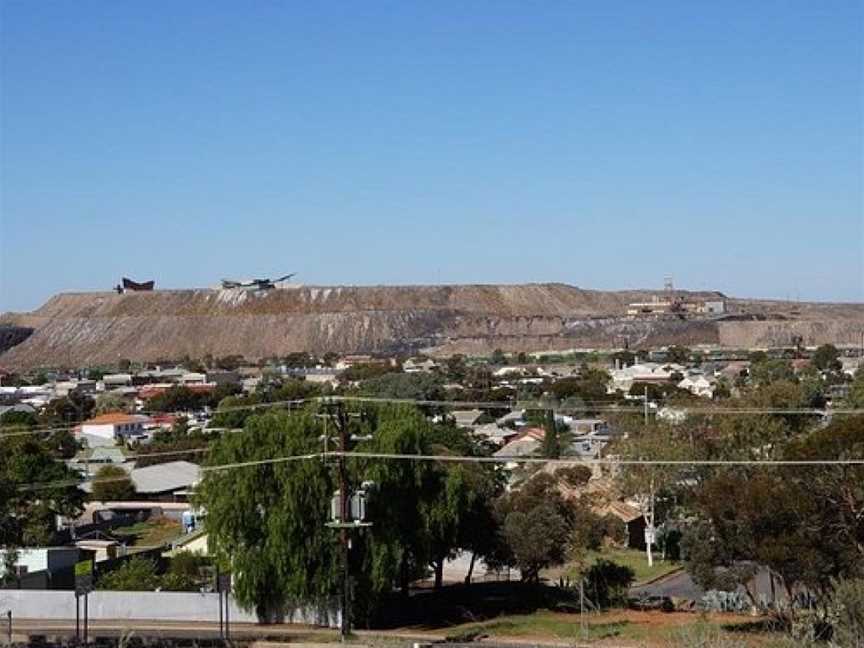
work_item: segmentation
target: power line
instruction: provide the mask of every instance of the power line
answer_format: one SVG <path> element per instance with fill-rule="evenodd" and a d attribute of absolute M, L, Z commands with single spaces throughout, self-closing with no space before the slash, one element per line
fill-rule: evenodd
<path fill-rule="evenodd" d="M 602 458 L 593 459 L 571 458 L 552 459 L 541 457 L 498 457 L 385 453 L 356 451 L 329 451 L 205 466 L 201 467 L 201 473 L 217 472 L 242 468 L 316 459 L 338 457 L 417 462 L 495 464 L 546 464 L 568 466 L 576 465 L 597 466 L 758 466 L 762 467 L 799 466 L 864 466 L 864 458 L 856 459 L 776 460 L 701 460 L 695 459 L 669 460 Z M 50 482 L 36 482 L 19 486 L 18 491 L 24 491 L 75 486 L 90 482 L 108 483 L 128 480 L 128 475 L 114 478 L 87 480 L 61 480 Z"/>
<path fill-rule="evenodd" d="M 293 455 L 284 457 L 272 458 L 206 466 L 200 468 L 201 472 L 217 472 L 254 466 L 269 465 L 321 458 L 325 453 L 312 453 L 303 455 Z M 55 488 L 62 488 L 82 485 L 88 483 L 110 483 L 130 480 L 130 475 L 121 476 L 102 479 L 97 477 L 89 480 L 58 480 L 50 482 L 35 482 L 18 486 L 17 491 L 41 490 Z M 177 451 L 165 454 L 179 454 Z"/>
<path fill-rule="evenodd" d="M 380 459 L 424 461 L 468 463 L 490 463 L 505 464 L 514 463 L 537 464 L 568 465 L 576 464 L 617 466 L 650 465 L 661 466 L 694 465 L 710 466 L 725 465 L 794 466 L 837 465 L 864 465 L 864 458 L 844 460 L 665 460 L 653 460 L 606 458 L 589 459 L 575 458 L 514 457 L 498 456 L 499 457 L 440 455 L 422 455 L 362 452 L 346 452 L 332 451 L 327 456 L 339 456 Z"/>
<path fill-rule="evenodd" d="M 612 405 L 607 401 L 586 401 L 570 406 L 559 403 L 551 403 L 540 401 L 510 401 L 506 402 L 458 401 L 413 399 L 357 396 L 326 396 L 311 400 L 358 402 L 388 404 L 400 404 L 424 406 L 461 407 L 474 407 L 478 409 L 538 409 L 558 411 L 589 409 L 593 411 L 616 412 L 620 413 L 633 412 L 642 413 L 643 405 Z M 864 408 L 823 410 L 815 408 L 746 408 L 692 407 L 671 405 L 666 407 L 677 412 L 708 415 L 717 414 L 774 414 L 791 415 L 795 414 L 821 416 L 839 414 L 864 414 Z"/>

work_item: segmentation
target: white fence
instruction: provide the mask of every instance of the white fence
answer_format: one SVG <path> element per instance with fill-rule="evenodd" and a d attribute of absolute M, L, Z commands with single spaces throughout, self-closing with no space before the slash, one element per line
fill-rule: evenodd
<path fill-rule="evenodd" d="M 89 618 L 93 620 L 176 621 L 219 621 L 219 593 L 95 591 L 89 594 L 88 608 Z M 76 613 L 74 592 L 65 590 L 12 590 L 0 589 L 0 609 L 13 611 L 13 618 L 67 620 L 74 620 Z M 286 614 L 285 622 L 338 627 L 340 614 L 333 612 L 305 609 Z M 256 613 L 242 610 L 231 597 L 229 615 L 232 622 L 257 622 Z"/>

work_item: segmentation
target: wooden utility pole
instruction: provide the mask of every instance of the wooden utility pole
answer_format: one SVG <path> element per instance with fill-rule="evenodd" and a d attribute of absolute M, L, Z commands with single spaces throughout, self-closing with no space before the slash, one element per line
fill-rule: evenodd
<path fill-rule="evenodd" d="M 347 420 L 340 402 L 336 414 L 336 424 L 339 431 L 341 453 L 339 458 L 340 506 L 341 520 L 346 523 L 349 518 L 348 504 L 349 500 L 349 489 L 345 454 L 348 450 L 348 431 Z M 342 609 L 340 632 L 342 640 L 346 640 L 350 632 L 350 542 L 347 527 L 340 529 L 340 539 L 343 550 L 343 576 Z"/>
<path fill-rule="evenodd" d="M 324 441 L 326 454 L 327 434 L 327 419 L 331 417 L 339 435 L 339 455 L 337 459 L 337 465 L 339 488 L 338 519 L 333 521 L 330 525 L 339 529 L 342 550 L 343 582 L 340 605 L 341 609 L 340 634 L 342 641 L 346 640 L 350 632 L 350 541 L 348 525 L 350 516 L 349 511 L 349 487 L 345 454 L 348 450 L 349 435 L 347 418 L 341 402 L 327 402 L 327 414 L 324 419 Z"/>

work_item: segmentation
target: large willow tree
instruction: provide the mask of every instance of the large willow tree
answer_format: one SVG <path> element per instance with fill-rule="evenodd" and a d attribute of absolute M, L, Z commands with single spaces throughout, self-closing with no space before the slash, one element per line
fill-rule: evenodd
<path fill-rule="evenodd" d="M 208 471 L 199 488 L 198 499 L 205 508 L 210 547 L 221 563 L 233 571 L 235 596 L 242 605 L 255 609 L 261 620 L 275 620 L 295 607 L 327 605 L 339 591 L 339 555 L 334 531 L 326 526 L 330 499 L 335 491 L 333 470 L 320 460 L 281 460 L 320 451 L 322 424 L 309 413 L 291 415 L 274 412 L 248 419 L 243 432 L 227 433 L 211 449 L 208 465 L 216 470 Z M 251 464 L 246 466 L 219 469 L 220 465 Z M 274 459 L 281 461 L 271 463 L 253 463 Z"/>
<path fill-rule="evenodd" d="M 242 432 L 228 433 L 214 444 L 209 460 L 210 468 L 199 490 L 199 502 L 206 508 L 211 547 L 235 575 L 235 594 L 242 604 L 257 611 L 261 619 L 275 619 L 291 607 L 331 605 L 342 589 L 342 558 L 338 532 L 327 527 L 330 500 L 338 486 L 335 458 L 327 463 L 320 458 L 287 460 L 322 451 L 323 420 L 310 410 L 290 415 L 276 412 L 249 418 Z M 351 491 L 370 481 L 368 515 L 373 527 L 351 531 L 350 563 L 353 588 L 353 619 L 360 624 L 370 623 L 381 609 L 382 596 L 434 571 L 439 585 L 444 561 L 460 550 L 482 551 L 482 539 L 490 534 L 492 498 L 500 491 L 499 481 L 487 467 L 452 464 L 437 461 L 364 457 L 347 461 Z M 468 454 L 477 451 L 467 433 L 452 426 L 435 425 L 414 407 L 377 407 L 349 420 L 350 433 L 367 437 L 355 450 L 392 455 L 423 455 Z"/>

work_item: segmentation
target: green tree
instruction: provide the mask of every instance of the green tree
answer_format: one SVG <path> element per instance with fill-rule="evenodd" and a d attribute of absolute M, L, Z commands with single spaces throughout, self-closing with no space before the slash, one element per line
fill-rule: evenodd
<path fill-rule="evenodd" d="M 361 386 L 360 393 L 366 396 L 394 399 L 423 400 L 442 400 L 445 395 L 442 378 L 436 374 L 416 373 L 409 374 L 401 373 L 390 373 L 364 381 Z"/>
<path fill-rule="evenodd" d="M 209 557 L 188 551 L 181 551 L 171 557 L 167 571 L 161 577 L 160 586 L 163 591 L 196 591 L 203 583 L 201 572 L 202 568 L 211 565 L 212 561 Z"/>
<path fill-rule="evenodd" d="M 689 361 L 691 354 L 691 350 L 686 347 L 675 345 L 668 347 L 666 354 L 666 360 L 671 363 L 686 365 Z"/>
<path fill-rule="evenodd" d="M 67 396 L 49 401 L 41 415 L 42 423 L 48 425 L 68 425 L 89 419 L 92 415 L 96 402 L 88 396 L 79 394 L 73 391 Z"/>
<path fill-rule="evenodd" d="M 861 366 L 856 372 L 853 380 L 849 387 L 849 392 L 845 402 L 851 408 L 864 408 L 864 366 Z"/>
<path fill-rule="evenodd" d="M 619 565 L 611 561 L 601 559 L 592 565 L 585 574 L 585 591 L 590 600 L 601 609 L 607 609 L 613 606 L 625 607 L 627 603 L 627 593 L 635 578 L 635 573 L 630 567 Z"/>
<path fill-rule="evenodd" d="M 567 520 L 556 511 L 554 506 L 548 503 L 541 502 L 527 510 L 514 510 L 507 515 L 503 527 L 504 536 L 513 555 L 516 566 L 520 569 L 523 579 L 527 582 L 538 582 L 540 570 L 550 566 L 563 564 L 566 557 L 566 544 L 570 531 Z"/>
<path fill-rule="evenodd" d="M 564 563 L 571 548 L 574 514 L 573 507 L 563 499 L 558 488 L 558 481 L 549 474 L 540 473 L 527 481 L 519 490 L 512 491 L 500 499 L 495 508 L 501 530 L 498 554 L 500 562 L 518 567 L 525 582 L 538 582 L 540 571 L 545 568 Z"/>
<path fill-rule="evenodd" d="M 864 578 L 840 580 L 833 583 L 830 606 L 834 632 L 832 639 L 837 646 L 864 646 Z"/>
<path fill-rule="evenodd" d="M 544 437 L 542 447 L 543 456 L 552 459 L 558 459 L 561 455 L 561 446 L 558 429 L 556 423 L 553 410 L 546 410 L 544 420 Z"/>
<path fill-rule="evenodd" d="M 501 349 L 495 349 L 492 353 L 490 357 L 490 363 L 494 365 L 503 365 L 506 361 L 506 356 Z"/>
<path fill-rule="evenodd" d="M 761 384 L 750 391 L 742 401 L 742 405 L 758 409 L 777 410 L 777 412 L 770 414 L 770 418 L 782 423 L 788 436 L 804 431 L 813 421 L 813 417 L 802 414 L 789 412 L 788 410 L 806 409 L 812 406 L 809 399 L 813 396 L 807 392 L 804 385 L 796 380 L 779 379 L 770 382 Z"/>
<path fill-rule="evenodd" d="M 429 536 L 430 555 L 429 559 L 435 576 L 435 587 L 440 588 L 443 581 L 443 568 L 446 560 L 455 557 L 460 549 L 470 550 L 474 556 L 488 552 L 491 542 L 490 533 L 494 533 L 494 520 L 491 509 L 492 500 L 503 490 L 503 484 L 491 466 L 469 466 L 443 462 L 427 473 L 427 486 L 419 494 L 421 515 Z M 447 425 L 433 425 L 428 430 L 430 449 L 433 453 L 444 455 L 479 456 L 488 454 L 489 449 L 481 445 L 466 430 Z M 492 524 L 492 530 L 483 527 Z"/>
<path fill-rule="evenodd" d="M 340 590 L 340 555 L 336 532 L 327 527 L 330 500 L 336 488 L 331 468 L 322 461 L 287 460 L 282 462 L 253 465 L 243 469 L 207 472 L 198 489 L 198 501 L 206 510 L 210 547 L 217 561 L 230 566 L 234 576 L 234 591 L 238 601 L 246 607 L 255 609 L 261 620 L 272 620 L 292 605 L 328 604 Z M 241 463 L 320 452 L 322 426 L 310 410 L 294 415 L 272 411 L 248 418 L 243 434 L 226 434 L 213 444 L 208 459 L 208 465 Z"/>
<path fill-rule="evenodd" d="M 102 414 L 112 412 L 126 412 L 130 411 L 130 403 L 125 398 L 118 394 L 110 392 L 106 392 L 97 396 L 93 412 L 95 414 Z"/>
<path fill-rule="evenodd" d="M 620 366 L 625 367 L 631 366 L 635 363 L 637 358 L 635 354 L 627 350 L 626 350 L 616 352 L 611 355 L 611 359 L 617 362 Z"/>
<path fill-rule="evenodd" d="M 444 365 L 446 377 L 452 381 L 461 382 L 465 379 L 467 372 L 467 366 L 465 356 L 461 354 L 456 354 L 447 358 Z"/>
<path fill-rule="evenodd" d="M 811 523 L 818 512 L 816 500 L 805 493 L 793 482 L 787 482 L 777 474 L 763 469 L 757 470 L 724 470 L 702 485 L 697 495 L 696 503 L 702 522 L 685 534 L 685 551 L 688 556 L 687 569 L 699 585 L 707 589 L 731 589 L 739 585 L 744 586 L 753 604 L 758 605 L 758 599 L 749 588 L 749 583 L 761 565 L 768 567 L 791 601 L 794 587 L 805 586 L 819 589 L 831 575 L 819 554 L 818 546 L 823 532 Z M 777 607 L 778 615 L 786 624 L 791 622 L 792 611 Z"/>
<path fill-rule="evenodd" d="M 44 441 L 35 435 L 0 437 L 0 545 L 12 548 L 26 546 L 36 546 L 50 544 L 54 539 L 57 515 L 76 517 L 81 511 L 85 493 L 77 487 L 78 475 L 55 457 L 49 445 L 51 437 Z M 4 434 L 15 434 L 13 430 L 4 430 Z"/>
<path fill-rule="evenodd" d="M 568 401 L 590 403 L 606 401 L 614 398 L 607 393 L 607 386 L 611 378 L 605 370 L 591 367 L 583 366 L 579 376 L 568 376 L 555 381 L 550 388 L 551 394 L 558 400 L 564 402 Z M 590 404 L 587 409 L 591 409 Z"/>
<path fill-rule="evenodd" d="M 663 522 L 663 500 L 682 478 L 682 466 L 659 463 L 649 463 L 683 459 L 693 453 L 671 427 L 663 426 L 653 426 L 646 429 L 629 428 L 629 438 L 616 445 L 615 450 L 623 459 L 646 462 L 621 466 L 616 473 L 616 482 L 621 492 L 635 501 L 642 515 L 648 530 L 655 530 L 659 524 Z M 646 555 L 649 566 L 653 565 L 653 545 L 649 541 L 646 545 Z"/>
<path fill-rule="evenodd" d="M 219 402 L 209 427 L 216 428 L 239 429 L 243 427 L 247 419 L 256 414 L 255 409 L 247 406 L 259 404 L 264 401 L 260 394 L 251 394 L 246 396 L 233 395 L 225 397 Z"/>
<path fill-rule="evenodd" d="M 181 412 L 195 410 L 201 408 L 208 396 L 194 392 L 186 386 L 174 385 L 163 392 L 151 398 L 148 404 L 148 409 L 153 411 L 164 412 Z"/>
<path fill-rule="evenodd" d="M 434 494 L 440 488 L 441 472 L 430 462 L 382 461 L 370 464 L 362 476 L 376 484 L 375 494 L 370 503 L 369 514 L 374 524 L 373 531 L 368 538 L 363 571 L 369 574 L 370 580 L 364 587 L 373 598 L 391 587 L 399 587 L 406 596 L 410 582 L 424 575 L 426 569 L 432 562 L 432 545 L 427 523 L 437 512 L 428 510 Z M 387 454 L 432 454 L 431 424 L 416 408 L 403 406 L 377 408 L 372 426 L 374 438 L 361 447 Z"/>
<path fill-rule="evenodd" d="M 794 371 L 789 361 L 780 359 L 766 359 L 751 364 L 750 371 L 751 382 L 757 386 L 763 386 L 778 381 L 794 382 L 796 379 Z"/>
<path fill-rule="evenodd" d="M 0 426 L 7 427 L 15 426 L 21 428 L 31 428 L 36 426 L 38 422 L 38 418 L 35 413 L 28 411 L 16 411 L 12 410 L 5 413 L 0 417 Z"/>
<path fill-rule="evenodd" d="M 92 483 L 92 499 L 96 501 L 121 501 L 134 499 L 136 495 L 135 485 L 127 472 L 119 466 L 105 465 L 99 469 Z"/>
<path fill-rule="evenodd" d="M 812 359 L 813 364 L 821 371 L 839 371 L 841 368 L 841 363 L 839 362 L 840 352 L 834 345 L 826 344 L 818 347 L 813 354 Z"/>
<path fill-rule="evenodd" d="M 393 373 L 397 373 L 394 368 L 387 363 L 362 363 L 353 365 L 345 370 L 340 377 L 342 380 L 351 382 L 362 381 Z"/>
<path fill-rule="evenodd" d="M 768 567 L 788 598 L 796 588 L 804 587 L 819 599 L 822 611 L 835 578 L 861 578 L 864 565 L 864 467 L 852 464 L 746 468 L 728 467 L 717 470 L 696 492 L 692 503 L 694 518 L 699 521 L 686 530 L 684 543 L 688 559 L 687 568 L 701 587 L 729 589 L 748 584 L 758 564 Z M 843 417 L 824 427 L 794 439 L 785 446 L 779 458 L 800 461 L 860 458 L 864 449 L 864 417 Z M 797 613 L 795 609 L 779 606 L 775 611 L 784 623 L 791 624 Z"/>

